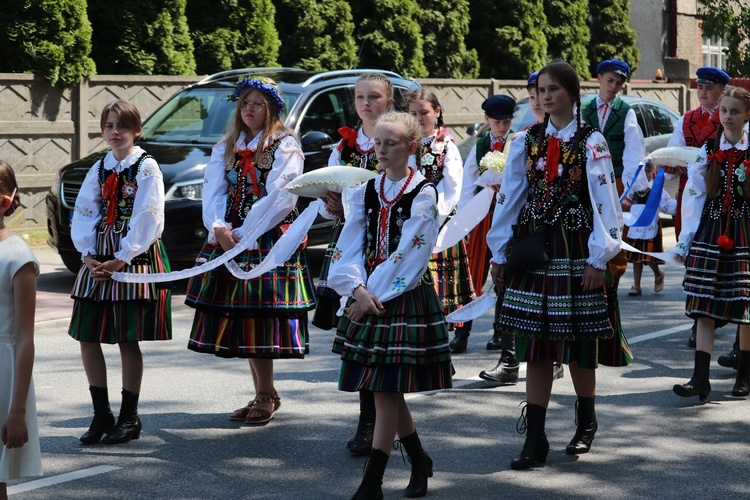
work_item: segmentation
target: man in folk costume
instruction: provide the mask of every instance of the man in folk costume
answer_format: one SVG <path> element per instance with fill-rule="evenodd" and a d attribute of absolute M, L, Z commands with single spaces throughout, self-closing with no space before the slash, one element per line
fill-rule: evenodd
<path fill-rule="evenodd" d="M 485 120 L 489 125 L 490 129 L 480 137 L 465 160 L 461 194 L 458 204 L 459 210 L 475 196 L 482 188 L 476 184 L 481 173 L 480 162 L 485 155 L 492 151 L 502 151 L 513 132 L 510 127 L 517 102 L 511 97 L 503 95 L 492 95 L 481 104 L 485 114 Z M 491 226 L 493 210 L 491 207 L 489 213 L 469 234 L 467 248 L 469 260 L 469 271 L 477 297 L 482 296 L 482 288 L 488 276 L 490 252 L 486 242 L 486 235 Z M 469 321 L 456 328 L 453 340 L 449 343 L 452 353 L 460 353 L 466 351 L 468 339 L 473 322 Z M 504 348 L 500 334 L 496 331 L 487 345 L 487 350 L 499 350 Z"/>
<path fill-rule="evenodd" d="M 587 124 L 601 131 L 607 142 L 612 158 L 618 194 L 622 195 L 627 186 L 634 184 L 622 202 L 623 210 L 627 212 L 632 204 L 632 198 L 637 192 L 647 188 L 648 182 L 643 171 L 635 178 L 635 174 L 641 161 L 646 155 L 643 134 L 634 111 L 618 94 L 631 73 L 629 65 L 620 59 L 614 58 L 601 61 L 597 68 L 599 91 L 596 98 L 583 105 L 581 116 Z M 627 262 L 624 251 L 610 261 L 617 283 L 627 268 Z M 664 275 L 659 278 L 663 287 Z"/>
<path fill-rule="evenodd" d="M 696 72 L 696 80 L 697 94 L 700 106 L 685 113 L 678 122 L 668 144 L 669 147 L 682 147 L 687 146 L 699 148 L 716 138 L 717 131 L 720 125 L 718 104 L 719 98 L 730 80 L 730 76 L 721 69 L 713 67 L 701 67 Z M 677 201 L 677 209 L 674 217 L 675 235 L 679 240 L 681 229 L 681 206 L 683 191 L 688 178 L 686 169 L 679 169 L 675 167 L 663 167 L 666 173 L 679 176 L 679 186 L 675 197 Z M 729 356 L 721 356 L 718 362 L 724 366 L 736 366 L 738 345 Z M 696 326 L 694 323 L 688 343 L 691 348 L 696 346 Z M 734 358 L 734 364 L 725 358 Z"/>

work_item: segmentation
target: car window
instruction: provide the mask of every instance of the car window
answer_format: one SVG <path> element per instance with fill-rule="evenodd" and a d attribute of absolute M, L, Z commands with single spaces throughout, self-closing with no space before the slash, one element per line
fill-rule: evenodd
<path fill-rule="evenodd" d="M 647 120 L 650 118 L 648 108 L 644 111 L 641 104 L 632 104 L 631 106 L 636 116 L 638 124 L 644 137 L 650 137 L 650 130 L 647 124 Z"/>
<path fill-rule="evenodd" d="M 651 118 L 652 126 L 656 135 L 663 134 L 671 134 L 674 130 L 677 120 L 677 118 L 671 114 L 668 110 L 660 106 L 654 105 L 649 105 L 651 112 Z"/>
<path fill-rule="evenodd" d="M 306 109 L 300 123 L 299 132 L 299 136 L 302 137 L 309 132 L 314 131 L 318 131 L 326 133 L 336 142 L 340 139 L 339 128 L 347 124 L 347 120 L 346 111 L 348 102 L 345 88 L 340 88 L 323 92 L 315 96 Z"/>

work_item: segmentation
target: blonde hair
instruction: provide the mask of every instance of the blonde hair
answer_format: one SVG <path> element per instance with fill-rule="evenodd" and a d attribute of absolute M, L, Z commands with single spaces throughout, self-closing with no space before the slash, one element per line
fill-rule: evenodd
<path fill-rule="evenodd" d="M 262 159 L 263 149 L 268 138 L 287 129 L 283 122 L 281 115 L 281 110 L 274 101 L 269 99 L 264 92 L 258 90 L 262 98 L 265 103 L 266 113 L 264 126 L 258 141 L 258 147 L 254 156 L 254 161 L 257 165 Z M 258 89 L 248 88 L 242 92 L 236 102 L 236 107 L 231 129 L 225 136 L 225 152 L 224 156 L 226 168 L 229 169 L 234 165 L 234 160 L 236 143 L 243 131 L 249 136 L 249 131 L 243 121 L 241 113 L 241 106 L 244 99 L 250 92 Z M 267 77 L 265 81 L 275 86 L 276 82 Z"/>
<path fill-rule="evenodd" d="M 421 130 L 417 120 L 410 114 L 403 112 L 392 112 L 394 111 L 385 113 L 379 117 L 375 124 L 375 128 L 381 125 L 392 124 L 399 126 L 402 132 L 402 136 L 408 143 L 421 141 Z"/>

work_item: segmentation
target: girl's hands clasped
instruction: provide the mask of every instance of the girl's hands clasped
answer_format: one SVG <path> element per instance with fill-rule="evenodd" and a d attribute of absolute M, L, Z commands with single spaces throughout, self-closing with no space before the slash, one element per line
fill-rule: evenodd
<path fill-rule="evenodd" d="M 326 210 L 337 217 L 343 216 L 344 211 L 340 193 L 333 192 L 329 191 L 326 195 L 321 198 L 324 202 L 326 207 Z"/>
<path fill-rule="evenodd" d="M 380 316 L 385 315 L 386 311 L 379 299 L 367 291 L 364 286 L 359 286 L 353 293 L 355 301 L 348 307 L 347 317 L 352 321 L 359 321 L 365 316 L 370 314 Z"/>
<path fill-rule="evenodd" d="M 214 234 L 217 242 L 224 251 L 228 251 L 236 246 L 236 243 L 240 241 L 240 238 L 229 229 L 225 227 L 214 227 Z"/>
<path fill-rule="evenodd" d="M 97 260 L 91 255 L 87 255 L 84 259 L 84 263 L 88 268 L 94 281 L 106 281 L 110 280 L 113 273 L 121 270 L 126 264 L 124 261 L 117 259 L 113 259 L 102 263 Z"/>

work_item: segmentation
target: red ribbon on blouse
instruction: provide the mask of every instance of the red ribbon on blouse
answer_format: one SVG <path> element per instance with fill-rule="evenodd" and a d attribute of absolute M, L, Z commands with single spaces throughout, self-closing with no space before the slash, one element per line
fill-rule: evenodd
<path fill-rule="evenodd" d="M 106 219 L 106 224 L 111 225 L 115 220 L 116 216 L 117 194 L 119 179 L 117 173 L 113 171 L 102 186 L 102 197 L 108 200 L 108 203 Z"/>
<path fill-rule="evenodd" d="M 237 151 L 237 153 L 240 157 L 238 166 L 242 167 L 241 175 L 244 177 L 249 173 L 252 181 L 252 191 L 256 196 L 260 196 L 259 183 L 254 161 L 254 157 L 256 150 L 245 149 Z"/>
<path fill-rule="evenodd" d="M 546 179 L 548 188 L 547 191 L 547 200 L 550 200 L 550 192 L 549 187 L 558 174 L 558 167 L 560 160 L 560 143 L 558 138 L 554 137 L 548 137 L 545 168 Z"/>
<path fill-rule="evenodd" d="M 348 127 L 342 127 L 338 129 L 338 133 L 342 136 L 342 140 L 344 140 L 349 148 L 353 148 L 357 143 L 358 131 L 352 128 Z"/>

